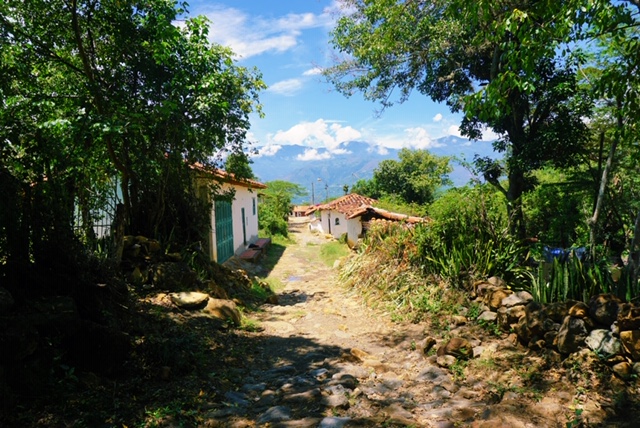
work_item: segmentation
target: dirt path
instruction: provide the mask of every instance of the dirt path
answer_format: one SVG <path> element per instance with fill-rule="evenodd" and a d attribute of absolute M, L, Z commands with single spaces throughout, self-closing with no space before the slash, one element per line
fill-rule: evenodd
<path fill-rule="evenodd" d="M 251 345 L 245 356 L 249 367 L 243 375 L 242 382 L 225 393 L 223 406 L 212 409 L 205 417 L 208 426 L 329 427 L 358 426 L 477 427 L 565 427 L 575 413 L 574 407 L 578 402 L 573 390 L 560 385 L 549 387 L 544 394 L 533 396 L 523 388 L 497 391 L 495 385 L 508 384 L 513 373 L 490 363 L 471 374 L 462 376 L 462 370 L 445 369 L 436 364 L 436 357 L 423 354 L 422 343 L 429 334 L 424 325 L 391 323 L 387 317 L 367 308 L 357 296 L 349 295 L 338 283 L 337 270 L 325 266 L 319 258 L 320 245 L 327 240 L 309 232 L 305 223 L 298 222 L 290 225 L 296 244 L 288 246 L 269 276 L 286 284 L 277 305 L 265 305 L 264 310 L 254 316 L 263 328 L 262 332 L 246 333 Z M 515 363 L 526 369 L 536 369 L 545 366 L 541 358 L 523 355 L 510 338 L 473 340 L 473 345 L 504 358 L 518 358 Z M 463 330 L 453 328 L 451 335 L 462 334 Z M 593 401 L 584 401 L 579 404 L 596 406 Z M 598 426 L 622 426 L 614 423 Z"/>

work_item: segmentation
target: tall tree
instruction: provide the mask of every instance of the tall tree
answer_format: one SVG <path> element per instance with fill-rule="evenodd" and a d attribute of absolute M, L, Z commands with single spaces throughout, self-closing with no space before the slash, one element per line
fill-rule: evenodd
<path fill-rule="evenodd" d="M 504 189 L 495 175 L 500 173 L 494 163 L 484 163 L 487 179 L 504 194 L 510 214 L 512 232 L 521 238 L 526 235 L 522 216 L 521 195 L 532 185 L 531 172 L 545 163 L 565 165 L 573 160 L 588 134 L 583 117 L 589 113 L 589 98 L 579 92 L 575 74 L 580 58 L 558 57 L 557 48 L 574 26 L 570 15 L 559 18 L 555 15 L 558 7 L 548 2 L 466 2 L 453 0 L 412 1 L 380 0 L 344 0 L 346 15 L 340 19 L 333 33 L 333 45 L 346 56 L 326 72 L 326 76 L 346 96 L 361 90 L 368 99 L 380 101 L 384 107 L 406 100 L 414 89 L 438 102 L 446 102 L 452 111 L 465 113 L 461 128 L 464 135 L 478 139 L 484 126 L 489 126 L 501 135 L 494 147 L 505 154 L 508 186 Z M 528 32 L 533 26 L 539 29 L 535 38 Z M 400 93 L 397 99 L 391 98 L 397 89 Z"/>
<path fill-rule="evenodd" d="M 29 263 L 31 243 L 42 240 L 56 242 L 52 234 L 72 232 L 74 206 L 79 206 L 86 216 L 103 202 L 95 198 L 115 175 L 120 185 L 129 231 L 152 234 L 164 227 L 167 233 L 177 219 L 190 217 L 174 215 L 180 208 L 168 205 L 189 201 L 188 163 L 196 161 L 217 167 L 224 152 L 241 152 L 246 140 L 250 113 L 260 110 L 257 95 L 264 85 L 257 70 L 249 70 L 234 63 L 231 50 L 208 41 L 208 21 L 201 17 L 189 18 L 185 3 L 171 0 L 36 0 L 30 1 L 6 0 L 0 6 L 0 188 L 9 201 L 1 206 L 0 253 L 20 254 L 20 259 Z M 8 242 L 23 242 L 27 253 Z M 182 195 L 178 202 L 170 195 Z"/>
<path fill-rule="evenodd" d="M 432 202 L 436 191 L 443 186 L 452 184 L 447 175 L 453 170 L 449 164 L 449 158 L 435 156 L 425 150 L 412 150 L 404 148 L 398 154 L 399 160 L 383 160 L 374 171 L 373 179 L 381 195 L 397 196 L 406 203 L 428 204 Z"/>

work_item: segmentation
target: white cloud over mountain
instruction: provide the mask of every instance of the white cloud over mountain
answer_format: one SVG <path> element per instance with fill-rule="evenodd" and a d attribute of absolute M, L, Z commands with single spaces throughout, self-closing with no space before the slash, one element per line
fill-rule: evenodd
<path fill-rule="evenodd" d="M 297 156 L 296 159 L 303 161 L 314 161 L 327 159 L 331 158 L 331 154 L 326 151 L 320 152 L 314 148 L 306 149 L 303 154 Z"/>
<path fill-rule="evenodd" d="M 312 147 L 313 148 L 326 148 L 329 152 L 333 152 L 339 149 L 339 145 L 344 142 L 358 139 L 362 136 L 361 132 L 349 126 L 344 126 L 339 123 L 322 119 L 319 119 L 314 122 L 302 122 L 297 124 L 285 131 L 279 131 L 271 138 L 275 143 L 286 144 L 294 144 Z"/>
<path fill-rule="evenodd" d="M 277 154 L 280 149 L 282 149 L 282 146 L 277 144 L 270 144 L 263 146 L 258 149 L 258 154 L 252 156 L 252 157 L 273 156 Z"/>

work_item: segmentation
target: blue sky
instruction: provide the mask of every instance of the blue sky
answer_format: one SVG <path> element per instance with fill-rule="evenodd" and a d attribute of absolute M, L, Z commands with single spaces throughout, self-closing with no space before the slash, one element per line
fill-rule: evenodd
<path fill-rule="evenodd" d="M 293 144 L 308 146 L 303 158 L 310 161 L 343 154 L 344 149 L 338 146 L 343 142 L 353 140 L 365 141 L 379 146 L 378 150 L 384 152 L 384 147 L 395 148 L 405 147 L 427 149 L 435 145 L 434 139 L 450 135 L 459 135 L 460 116 L 450 113 L 445 105 L 434 103 L 416 91 L 409 101 L 386 109 L 380 117 L 377 113 L 381 105 L 366 100 L 359 94 L 347 98 L 336 92 L 320 73 L 321 68 L 330 66 L 334 57 L 329 33 L 341 11 L 337 0 L 229 0 L 219 1 L 202 0 L 190 2 L 190 14 L 205 15 L 211 20 L 210 37 L 212 41 L 232 48 L 240 65 L 259 68 L 268 87 L 260 96 L 265 118 L 253 116 L 249 138 L 259 150 L 261 156 L 274 155 L 282 145 Z M 486 133 L 484 139 L 493 139 L 493 135 Z"/>

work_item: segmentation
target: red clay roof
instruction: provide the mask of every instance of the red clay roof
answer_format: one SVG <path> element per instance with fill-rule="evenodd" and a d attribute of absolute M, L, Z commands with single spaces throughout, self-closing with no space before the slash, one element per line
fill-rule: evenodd
<path fill-rule="evenodd" d="M 378 202 L 377 200 L 359 195 L 359 194 L 352 193 L 341 197 L 326 204 L 321 204 L 310 208 L 307 212 L 307 215 L 317 210 L 335 210 L 345 214 L 348 216 L 350 213 L 355 211 L 359 208 L 365 206 L 370 206 Z"/>
<path fill-rule="evenodd" d="M 389 220 L 398 221 L 403 221 L 409 223 L 420 223 L 429 221 L 429 219 L 415 216 L 411 216 L 404 214 L 391 212 L 383 209 L 377 208 L 370 206 L 362 206 L 348 215 L 346 219 L 350 219 L 361 216 L 368 212 L 370 212 L 381 218 Z"/>
<path fill-rule="evenodd" d="M 226 171 L 217 168 L 207 167 L 199 163 L 197 163 L 192 165 L 192 168 L 201 172 L 212 175 L 219 180 L 227 183 L 244 187 L 259 189 L 265 189 L 268 187 L 266 185 L 258 181 L 250 179 L 240 178 L 236 178 L 235 174 L 226 172 Z"/>

